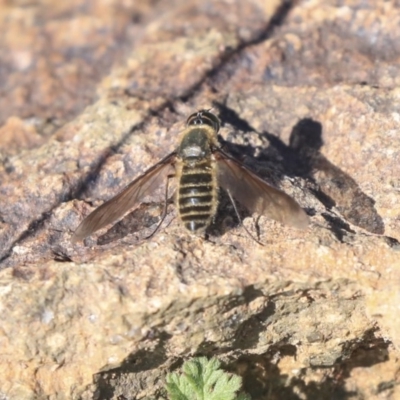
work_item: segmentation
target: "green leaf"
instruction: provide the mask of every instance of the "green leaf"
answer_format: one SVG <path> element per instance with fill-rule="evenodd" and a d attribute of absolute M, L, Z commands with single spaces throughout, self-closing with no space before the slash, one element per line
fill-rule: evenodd
<path fill-rule="evenodd" d="M 209 360 L 205 357 L 199 357 L 184 363 L 182 367 L 182 374 L 172 373 L 168 374 L 166 378 L 166 389 L 170 400 L 250 400 L 249 396 L 243 394 L 237 395 L 237 393 L 240 389 L 242 384 L 242 379 L 238 376 L 224 372 L 220 369 L 221 363 L 215 357 Z"/>

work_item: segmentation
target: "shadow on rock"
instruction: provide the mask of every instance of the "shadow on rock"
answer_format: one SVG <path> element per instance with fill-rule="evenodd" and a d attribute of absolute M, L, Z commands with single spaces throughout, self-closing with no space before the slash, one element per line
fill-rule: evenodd
<path fill-rule="evenodd" d="M 379 234 L 384 234 L 384 223 L 374 207 L 375 201 L 364 193 L 352 177 L 330 162 L 320 151 L 323 145 L 322 132 L 322 125 L 317 121 L 308 118 L 300 120 L 293 128 L 290 137 L 289 145 L 284 144 L 278 137 L 267 132 L 261 133 L 271 145 L 264 149 L 255 157 L 253 147 L 245 145 L 234 145 L 224 141 L 224 145 L 229 151 L 240 159 L 248 156 L 263 162 L 266 170 L 271 170 L 272 183 L 279 183 L 284 175 L 306 179 L 310 183 L 309 187 L 312 193 L 329 209 L 336 208 L 347 221 L 372 233 Z M 235 112 L 224 105 L 218 104 L 221 114 L 222 120 L 226 121 L 242 132 L 256 131 L 247 122 L 238 116 Z M 346 230 L 350 230 L 349 225 Z"/>
<path fill-rule="evenodd" d="M 318 122 L 311 119 L 303 119 L 295 125 L 290 136 L 289 149 L 297 154 L 301 173 L 307 177 L 312 178 L 318 186 L 315 192 L 316 197 L 329 209 L 334 206 L 351 223 L 375 234 L 384 234 L 384 225 L 382 219 L 377 212 L 374 206 L 375 201 L 364 193 L 353 178 L 336 166 L 331 163 L 328 159 L 321 154 L 320 150 L 323 144 L 322 137 L 322 125 Z"/>

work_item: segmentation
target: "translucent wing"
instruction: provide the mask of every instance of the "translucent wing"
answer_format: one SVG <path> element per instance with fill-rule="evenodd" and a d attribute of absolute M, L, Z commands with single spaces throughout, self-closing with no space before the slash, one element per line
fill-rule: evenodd
<path fill-rule="evenodd" d="M 83 220 L 76 230 L 72 238 L 73 242 L 83 239 L 98 230 L 120 218 L 128 211 L 136 206 L 143 200 L 145 196 L 149 195 L 161 185 L 166 182 L 168 175 L 173 175 L 175 171 L 173 164 L 177 153 L 173 152 L 156 164 L 150 168 L 140 176 L 133 181 L 117 195 L 106 202 L 96 209 Z"/>
<path fill-rule="evenodd" d="M 248 169 L 242 163 L 231 156 L 218 149 L 214 153 L 217 164 L 218 177 L 219 185 L 224 189 L 230 192 L 233 197 L 250 211 L 267 216 L 272 219 L 291 226 L 302 229 L 307 227 L 309 220 L 308 216 L 295 200 L 285 193 L 267 183 Z"/>

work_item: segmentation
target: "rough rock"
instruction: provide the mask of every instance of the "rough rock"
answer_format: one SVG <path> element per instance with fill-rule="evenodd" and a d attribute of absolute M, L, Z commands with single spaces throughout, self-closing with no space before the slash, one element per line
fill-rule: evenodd
<path fill-rule="evenodd" d="M 254 399 L 343 398 L 398 398 L 400 273 L 399 182 L 400 62 L 399 11 L 392 2 L 327 2 L 236 1 L 140 2 L 140 6 L 111 0 L 90 6 L 78 0 L 67 3 L 1 5 L 2 47 L 0 134 L 0 312 L 1 318 L 0 397 L 8 399 L 142 399 L 161 395 L 163 374 L 178 367 L 183 360 L 196 355 L 218 356 L 227 368 L 243 375 L 245 388 Z M 264 178 L 293 196 L 310 215 L 310 227 L 302 232 L 241 210 L 244 225 L 266 245 L 262 247 L 248 236 L 223 198 L 214 226 L 207 237 L 192 236 L 179 225 L 173 203 L 160 233 L 148 240 L 143 240 L 157 225 L 163 203 L 154 195 L 121 221 L 75 245 L 70 236 L 83 217 L 176 147 L 187 116 L 195 110 L 213 106 L 223 121 L 221 140 L 229 151 Z"/>

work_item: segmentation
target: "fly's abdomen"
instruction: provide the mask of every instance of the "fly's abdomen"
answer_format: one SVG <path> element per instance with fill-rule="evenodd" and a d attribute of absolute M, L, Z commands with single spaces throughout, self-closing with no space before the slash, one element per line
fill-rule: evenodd
<path fill-rule="evenodd" d="M 182 168 L 179 182 L 178 197 L 178 206 L 180 218 L 186 228 L 191 231 L 201 231 L 207 228 L 216 212 L 217 202 L 217 192 L 215 170 L 211 160 L 201 160 L 201 161 L 189 163 L 185 161 L 182 162 Z"/>

